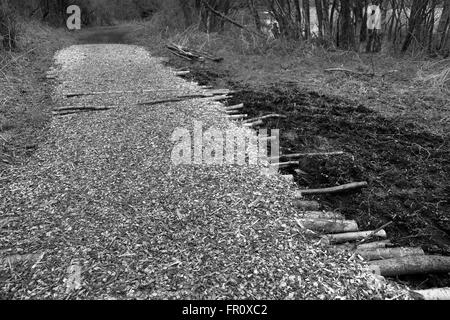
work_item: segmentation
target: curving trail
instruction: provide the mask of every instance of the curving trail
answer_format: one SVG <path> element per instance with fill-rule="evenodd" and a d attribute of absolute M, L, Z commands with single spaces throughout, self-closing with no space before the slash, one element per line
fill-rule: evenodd
<path fill-rule="evenodd" d="M 292 204 L 295 185 L 277 176 L 266 177 L 258 166 L 239 166 L 175 165 L 171 162 L 172 134 L 178 127 L 192 130 L 194 121 L 201 121 L 205 129 L 212 127 L 241 133 L 245 130 L 230 122 L 220 110 L 222 104 L 206 99 L 197 99 L 152 105 L 137 105 L 144 101 L 169 98 L 175 95 L 206 93 L 203 88 L 179 78 L 142 48 L 134 46 L 103 44 L 74 46 L 61 50 L 56 57 L 56 79 L 58 83 L 54 93 L 55 109 L 73 107 L 79 109 L 106 106 L 110 109 L 55 116 L 48 131 L 46 141 L 26 165 L 11 169 L 9 183 L 1 185 L 0 219 L 13 219 L 0 228 L 0 298 L 110 299 L 340 299 L 402 298 L 405 292 L 388 283 L 378 281 L 346 252 L 330 252 L 297 226 L 294 218 L 298 215 Z M 88 95 L 92 92 L 111 92 L 104 94 Z M 88 93 L 68 98 L 72 93 Z"/>

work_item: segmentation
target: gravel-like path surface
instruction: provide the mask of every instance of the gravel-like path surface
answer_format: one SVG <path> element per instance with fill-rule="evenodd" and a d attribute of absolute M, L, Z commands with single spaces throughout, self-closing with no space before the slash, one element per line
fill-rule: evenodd
<path fill-rule="evenodd" d="M 220 103 L 200 99 L 149 106 L 138 106 L 137 102 L 201 92 L 201 88 L 177 77 L 142 48 L 123 45 L 87 45 L 69 47 L 56 55 L 59 84 L 55 91 L 54 99 L 58 107 L 75 105 L 114 106 L 111 110 L 55 117 L 48 132 L 48 138 L 26 166 L 11 168 L 0 189 L 0 298 L 65 299 L 85 298 L 200 299 L 348 299 L 401 298 L 405 293 L 389 284 L 375 280 L 355 258 L 345 253 L 332 253 L 296 225 L 296 212 L 290 201 L 295 185 L 276 176 L 267 178 L 256 166 L 240 166 L 172 165 L 171 158 L 173 143 L 170 138 L 176 128 L 183 127 L 192 130 L 194 121 L 202 121 L 205 129 L 211 126 L 239 130 L 219 111 Z M 155 92 L 99 95 L 66 98 L 65 93 L 151 89 Z"/>

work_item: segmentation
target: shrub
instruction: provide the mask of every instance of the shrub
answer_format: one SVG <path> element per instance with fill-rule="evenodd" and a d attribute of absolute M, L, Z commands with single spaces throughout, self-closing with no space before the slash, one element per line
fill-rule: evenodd
<path fill-rule="evenodd" d="M 17 47 L 18 25 L 17 18 L 15 12 L 6 4 L 8 3 L 3 3 L 0 7 L 0 37 L 3 47 L 8 50 L 11 50 Z"/>

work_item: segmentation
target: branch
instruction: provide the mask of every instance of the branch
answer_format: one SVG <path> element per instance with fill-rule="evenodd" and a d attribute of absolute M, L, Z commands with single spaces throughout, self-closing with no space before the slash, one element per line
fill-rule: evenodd
<path fill-rule="evenodd" d="M 375 73 L 364 73 L 347 69 L 341 68 L 330 68 L 323 71 L 328 72 L 344 72 L 354 74 L 362 75 L 367 76 L 371 76 L 371 77 L 375 76 Z"/>
<path fill-rule="evenodd" d="M 335 187 L 320 189 L 311 189 L 298 191 L 298 194 L 302 196 L 303 195 L 310 195 L 327 194 L 331 194 L 349 191 L 351 190 L 363 188 L 368 186 L 367 182 L 355 182 L 357 183 L 352 183 Z"/>
<path fill-rule="evenodd" d="M 240 28 L 261 38 L 265 38 L 265 36 L 261 34 L 249 29 L 235 21 L 231 19 L 222 13 L 214 9 L 207 1 L 203 0 L 200 1 L 213 13 L 223 19 Z"/>

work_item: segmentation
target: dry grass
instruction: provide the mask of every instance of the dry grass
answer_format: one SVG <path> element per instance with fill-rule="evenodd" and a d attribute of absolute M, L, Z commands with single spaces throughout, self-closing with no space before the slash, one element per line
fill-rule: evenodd
<path fill-rule="evenodd" d="M 445 59 L 443 60 L 427 62 L 419 69 L 416 80 L 420 83 L 426 85 L 435 90 L 439 93 L 450 93 L 450 59 Z"/>
<path fill-rule="evenodd" d="M 47 85 L 43 77 L 45 72 L 53 62 L 53 55 L 55 51 L 71 42 L 71 36 L 63 30 L 57 30 L 34 21 L 20 21 L 21 32 L 18 38 L 18 48 L 14 51 L 0 51 L 0 133 L 2 137 L 0 141 L 0 165 L 13 163 L 21 160 L 23 155 L 28 155 L 33 150 L 35 145 L 40 138 L 50 118 L 51 101 L 50 96 L 51 87 Z"/>
<path fill-rule="evenodd" d="M 450 94 L 448 88 L 450 76 L 448 60 L 438 61 L 428 61 L 421 56 L 405 56 L 397 57 L 384 52 L 375 54 L 358 53 L 328 48 L 314 42 L 300 43 L 286 42 L 279 40 L 266 40 L 256 39 L 241 30 L 234 27 L 222 34 L 206 34 L 194 27 L 183 31 L 159 28 L 158 21 L 151 21 L 146 23 L 144 28 L 131 35 L 133 42 L 148 47 L 154 54 L 169 57 L 170 63 L 180 67 L 187 67 L 205 75 L 217 86 L 234 86 L 252 89 L 268 88 L 275 84 L 286 83 L 296 83 L 299 87 L 325 94 L 341 97 L 359 102 L 389 117 L 402 117 L 438 134 L 444 134 L 450 130 L 450 111 L 446 107 L 450 101 Z M 163 45 L 168 42 L 173 42 L 187 46 L 208 51 L 215 55 L 225 58 L 221 64 L 192 64 L 170 55 Z M 375 77 L 339 72 L 324 72 L 328 68 L 344 68 L 363 73 L 375 73 Z"/>

